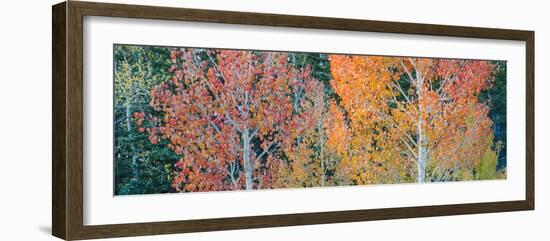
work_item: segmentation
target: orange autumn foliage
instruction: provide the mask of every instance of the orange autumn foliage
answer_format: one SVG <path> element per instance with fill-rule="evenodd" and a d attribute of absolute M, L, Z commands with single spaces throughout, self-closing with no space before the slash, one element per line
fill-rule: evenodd
<path fill-rule="evenodd" d="M 415 180 L 419 182 L 447 180 L 451 178 L 470 179 L 473 175 L 472 171 L 492 144 L 492 122 L 488 116 L 489 107 L 477 99 L 480 92 L 489 87 L 494 66 L 487 61 L 389 57 L 332 55 L 330 57 L 332 78 L 331 84 L 336 93 L 342 98 L 342 105 L 349 115 L 349 126 L 352 131 L 349 154 L 350 178 L 355 183 L 401 182 Z"/>

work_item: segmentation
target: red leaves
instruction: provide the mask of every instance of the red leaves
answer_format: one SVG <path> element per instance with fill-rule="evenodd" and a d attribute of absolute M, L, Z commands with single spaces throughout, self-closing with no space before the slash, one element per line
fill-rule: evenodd
<path fill-rule="evenodd" d="M 169 121 L 169 125 L 173 127 L 174 126 L 176 125 L 176 119 L 175 118 L 171 118 Z"/>
<path fill-rule="evenodd" d="M 170 54 L 170 58 L 172 59 L 176 59 L 178 55 L 178 51 L 174 50 L 172 50 Z"/>
<path fill-rule="evenodd" d="M 309 76 L 310 69 L 298 70 L 288 64 L 288 55 L 279 53 L 265 52 L 256 54 L 250 51 L 221 50 L 175 49 L 169 54 L 173 63 L 168 70 L 173 76 L 169 85 L 164 82 L 152 89 L 150 105 L 157 111 L 161 111 L 164 115 L 157 127 L 148 130 L 151 143 L 158 144 L 161 139 L 169 140 L 169 148 L 184 158 L 175 165 L 177 171 L 174 179 L 173 188 L 178 191 L 208 191 L 246 188 L 243 165 L 244 152 L 249 152 L 250 162 L 257 158 L 261 162 L 265 162 L 268 158 L 272 158 L 269 165 L 255 165 L 254 175 L 260 175 L 255 182 L 261 181 L 264 189 L 274 184 L 277 159 L 270 154 L 276 148 L 269 148 L 282 143 L 293 143 L 299 132 L 310 127 L 313 122 L 312 117 L 305 114 L 307 106 L 305 100 L 298 100 L 295 112 L 303 112 L 293 114 L 292 94 L 294 89 L 304 89 L 308 96 L 314 96 L 319 89 L 311 84 L 323 85 Z M 243 141 L 244 129 L 250 140 L 247 147 Z M 253 153 L 252 150 L 260 150 L 265 153 Z M 196 57 L 205 53 L 208 58 Z M 141 114 L 135 117 L 144 118 Z M 184 84 L 179 84 L 182 79 Z"/>
<path fill-rule="evenodd" d="M 139 112 L 135 112 L 133 115 L 135 121 L 137 126 L 141 126 L 144 120 L 145 115 L 144 114 L 144 113 Z M 141 130 L 140 132 L 142 132 Z"/>
<path fill-rule="evenodd" d="M 176 65 L 172 65 L 168 68 L 168 72 L 172 73 L 173 72 L 176 70 L 177 66 Z"/>
<path fill-rule="evenodd" d="M 184 163 L 182 161 L 178 161 L 175 166 L 177 166 L 175 167 L 181 170 L 184 168 Z"/>
<path fill-rule="evenodd" d="M 475 98 L 483 90 L 491 86 L 492 80 L 492 75 L 494 71 L 494 66 L 488 61 L 457 60 L 443 60 L 438 61 L 436 68 L 436 73 L 440 74 L 440 76 L 446 83 L 443 89 L 452 99 L 466 98 Z"/>
<path fill-rule="evenodd" d="M 158 144 L 159 140 L 157 136 L 155 135 L 151 135 L 149 138 L 150 142 L 153 144 Z"/>

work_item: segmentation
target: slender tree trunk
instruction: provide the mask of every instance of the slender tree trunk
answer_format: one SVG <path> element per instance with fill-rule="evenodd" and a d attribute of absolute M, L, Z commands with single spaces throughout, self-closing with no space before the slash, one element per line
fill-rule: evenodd
<path fill-rule="evenodd" d="M 139 172 L 138 173 L 137 157 L 136 148 L 133 142 L 133 136 L 131 133 L 132 129 L 131 124 L 131 120 L 132 116 L 131 114 L 130 105 L 126 103 L 125 107 L 126 111 L 125 110 L 126 119 L 126 123 L 129 139 L 130 146 L 132 153 L 131 152 L 132 159 L 132 163 L 131 165 L 133 178 L 138 178 Z"/>
<path fill-rule="evenodd" d="M 423 106 L 421 101 L 422 97 L 423 77 L 421 72 L 415 67 L 417 87 L 416 85 L 419 110 L 417 127 L 418 129 L 418 149 L 417 170 L 418 168 L 417 175 L 418 175 L 417 179 L 418 183 L 425 183 L 425 174 L 427 155 L 426 143 L 427 143 L 425 135 L 423 128 L 423 115 L 422 117 L 423 110 Z"/>
<path fill-rule="evenodd" d="M 248 132 L 248 127 L 245 127 L 242 134 L 243 146 L 243 162 L 245 174 L 245 180 L 246 190 L 252 190 L 253 188 L 253 182 L 252 167 L 250 161 L 250 150 L 251 152 L 250 143 L 250 137 Z"/>
<path fill-rule="evenodd" d="M 419 135 L 418 143 L 418 158 L 417 162 L 418 174 L 418 183 L 424 183 L 425 181 L 425 171 L 427 155 L 427 150 L 425 146 L 425 137 L 423 132 L 422 123 L 422 118 L 419 118 L 418 125 L 418 137 Z"/>

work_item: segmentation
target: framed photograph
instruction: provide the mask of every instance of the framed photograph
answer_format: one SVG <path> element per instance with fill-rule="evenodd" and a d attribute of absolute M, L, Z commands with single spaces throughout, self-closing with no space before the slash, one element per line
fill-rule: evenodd
<path fill-rule="evenodd" d="M 530 31 L 238 12 L 68 1 L 53 6 L 53 114 L 53 219 L 53 235 L 69 240 L 331 223 L 526 210 L 534 210 L 534 32 Z"/>

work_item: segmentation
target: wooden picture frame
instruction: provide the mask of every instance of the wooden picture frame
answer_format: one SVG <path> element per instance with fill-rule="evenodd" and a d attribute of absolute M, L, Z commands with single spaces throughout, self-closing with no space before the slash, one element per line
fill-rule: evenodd
<path fill-rule="evenodd" d="M 534 209 L 534 54 L 534 31 L 451 26 L 363 20 L 235 12 L 129 5 L 87 2 L 69 1 L 53 5 L 52 24 L 52 80 L 53 128 L 52 141 L 52 231 L 54 236 L 68 240 L 195 232 L 303 225 L 423 217 L 528 210 Z M 525 200 L 466 204 L 426 206 L 293 214 L 193 220 L 88 226 L 83 224 L 83 81 L 83 16 L 102 16 L 122 18 L 134 18 L 270 26 L 407 34 L 522 41 L 526 43 L 525 55 L 526 65 L 526 151 Z"/>

